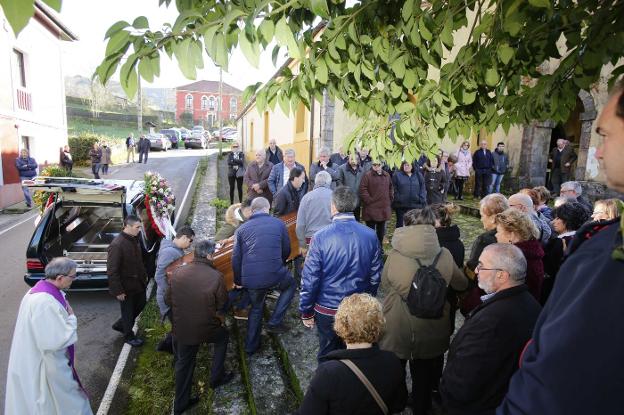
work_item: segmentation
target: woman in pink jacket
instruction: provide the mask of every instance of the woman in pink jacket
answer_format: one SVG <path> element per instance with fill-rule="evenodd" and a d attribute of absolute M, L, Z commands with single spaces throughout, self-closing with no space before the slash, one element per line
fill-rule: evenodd
<path fill-rule="evenodd" d="M 463 200 L 463 188 L 464 184 L 468 179 L 470 175 L 470 170 L 472 166 L 472 156 L 469 150 L 470 145 L 468 141 L 464 141 L 459 149 L 456 154 L 457 160 L 455 164 L 455 178 L 454 178 L 457 190 L 457 193 L 454 200 Z"/>

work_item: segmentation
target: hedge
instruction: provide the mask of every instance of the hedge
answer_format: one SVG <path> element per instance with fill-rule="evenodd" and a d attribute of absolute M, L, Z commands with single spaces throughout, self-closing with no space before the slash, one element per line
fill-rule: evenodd
<path fill-rule="evenodd" d="M 77 136 L 68 137 L 68 143 L 70 147 L 72 156 L 74 163 L 81 164 L 89 162 L 89 152 L 95 143 L 99 143 L 103 141 L 107 142 L 110 146 L 117 145 L 125 145 L 125 138 L 112 138 L 108 136 L 101 135 L 85 132 L 84 132 Z"/>

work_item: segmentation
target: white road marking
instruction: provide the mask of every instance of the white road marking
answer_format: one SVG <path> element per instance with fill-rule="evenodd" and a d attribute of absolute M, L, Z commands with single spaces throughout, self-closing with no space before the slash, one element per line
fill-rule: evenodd
<path fill-rule="evenodd" d="M 27 222 L 35 218 L 35 217 L 39 215 L 35 212 L 35 214 L 29 216 L 23 220 L 1 231 L 0 230 L 0 235 L 2 235 L 18 226 L 22 225 L 22 224 Z"/>
<path fill-rule="evenodd" d="M 98 408 L 96 415 L 107 415 L 110 409 L 115 393 L 120 381 L 132 347 L 128 344 L 124 343 L 116 364 L 103 397 Z M 199 166 L 199 159 L 198 163 L 193 174 L 181 203 L 180 208 L 174 222 L 174 229 L 177 224 L 191 188 Z M 151 280 L 147 288 L 146 296 L 149 301 L 154 284 L 154 280 Z M 139 315 L 136 320 L 133 330 L 136 333 L 138 329 L 138 324 L 142 315 Z"/>

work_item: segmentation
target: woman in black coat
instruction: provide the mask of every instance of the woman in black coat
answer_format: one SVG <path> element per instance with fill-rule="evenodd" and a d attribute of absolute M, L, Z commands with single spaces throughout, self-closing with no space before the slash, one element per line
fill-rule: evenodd
<path fill-rule="evenodd" d="M 234 202 L 234 198 L 235 184 L 237 188 L 239 200 L 242 204 L 242 187 L 245 170 L 245 157 L 243 152 L 239 150 L 239 144 L 235 142 L 232 146 L 232 150 L 228 156 L 227 162 L 228 166 L 228 178 L 230 193 L 230 201 L 232 205 Z"/>
<path fill-rule="evenodd" d="M 344 414 L 363 415 L 376 415 L 383 414 L 381 407 L 359 378 L 342 360 L 350 360 L 365 376 L 380 396 L 389 413 L 401 412 L 405 407 L 407 399 L 407 391 L 403 366 L 394 353 L 380 350 L 376 344 L 385 326 L 382 308 L 378 300 L 368 294 L 353 294 L 342 301 L 335 316 L 335 332 L 346 342 L 346 350 L 337 350 L 329 353 L 323 357 L 308 388 L 301 406 L 296 413 L 300 415 L 340 415 Z"/>
<path fill-rule="evenodd" d="M 394 196 L 392 204 L 396 214 L 396 227 L 403 227 L 403 215 L 411 209 L 422 208 L 427 204 L 426 196 L 427 194 L 422 174 L 418 170 L 414 171 L 412 163 L 403 161 L 399 170 L 392 175 L 392 181 L 394 192 Z"/>
<path fill-rule="evenodd" d="M 435 204 L 431 206 L 436 218 L 436 222 L 435 226 L 438 239 L 440 246 L 449 250 L 457 266 L 462 270 L 465 256 L 465 247 L 460 238 L 460 228 L 456 225 L 452 224 L 452 217 L 459 212 L 460 208 L 452 202 L 445 204 Z M 459 293 L 450 286 L 447 289 L 447 299 L 450 305 L 450 318 L 452 331 L 455 331 L 455 320 L 456 312 L 459 307 Z"/>
<path fill-rule="evenodd" d="M 427 193 L 427 204 L 446 203 L 447 176 L 443 166 L 440 166 L 440 160 L 437 156 L 428 160 L 424 167 L 424 176 Z"/>

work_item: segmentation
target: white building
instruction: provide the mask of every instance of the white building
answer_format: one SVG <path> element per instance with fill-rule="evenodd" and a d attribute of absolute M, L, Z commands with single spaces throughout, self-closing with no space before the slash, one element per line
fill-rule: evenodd
<path fill-rule="evenodd" d="M 0 61 L 0 208 L 15 204 L 23 199 L 18 176 L 14 163 L 21 149 L 27 148 L 40 166 L 52 163 L 58 163 L 60 148 L 67 143 L 67 126 L 64 81 L 62 66 L 62 41 L 77 41 L 76 36 L 62 23 L 51 9 L 38 0 L 35 3 L 35 14 L 28 24 L 16 38 L 1 8 L 0 11 Z"/>

